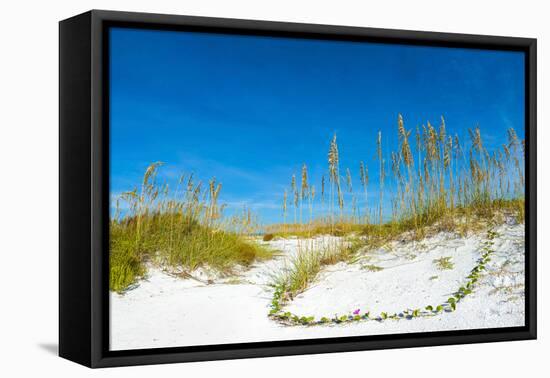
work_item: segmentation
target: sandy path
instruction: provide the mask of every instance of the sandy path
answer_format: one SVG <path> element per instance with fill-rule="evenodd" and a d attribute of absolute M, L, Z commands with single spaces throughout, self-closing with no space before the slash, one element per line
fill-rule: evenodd
<path fill-rule="evenodd" d="M 495 240 L 495 253 L 486 273 L 472 295 L 465 298 L 456 311 L 429 318 L 381 322 L 371 321 L 347 324 L 309 327 L 299 326 L 284 326 L 267 318 L 272 291 L 267 285 L 272 274 L 285 266 L 287 260 L 297 252 L 297 240 L 271 241 L 270 246 L 282 251 L 281 255 L 272 260 L 258 264 L 242 274 L 237 281 L 207 285 L 193 280 L 176 278 L 156 269 L 150 269 L 148 278 L 140 282 L 139 286 L 123 295 L 111 293 L 111 350 L 215 344 L 328 337 L 496 327 L 520 326 L 524 324 L 524 225 L 502 225 L 495 230 L 501 234 Z M 358 308 L 376 314 L 382 311 L 391 312 L 443 302 L 459 287 L 479 256 L 478 247 L 484 234 L 461 239 L 442 233 L 418 243 L 395 243 L 387 248 L 372 252 L 355 264 L 338 264 L 325 270 L 314 285 L 288 306 L 289 310 L 300 315 L 331 316 L 335 313 L 346 314 Z M 455 267 L 450 270 L 439 270 L 432 260 L 449 256 Z M 384 269 L 374 272 L 364 268 L 370 264 Z"/>

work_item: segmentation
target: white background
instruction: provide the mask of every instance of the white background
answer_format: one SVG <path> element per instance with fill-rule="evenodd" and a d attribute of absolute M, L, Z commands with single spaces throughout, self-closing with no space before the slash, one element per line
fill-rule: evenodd
<path fill-rule="evenodd" d="M 547 193 L 549 181 L 544 169 L 550 162 L 549 149 L 550 137 L 545 115 L 549 85 L 547 72 L 550 37 L 548 14 L 544 1 L 425 1 L 421 0 L 377 1 L 231 0 L 117 1 L 12 1 L 4 1 L 1 7 L 0 38 L 0 220 L 2 224 L 0 236 L 0 373 L 3 377 L 36 376 L 93 376 L 120 377 L 169 376 L 190 377 L 290 377 L 299 376 L 330 377 L 455 376 L 486 376 L 503 377 L 525 375 L 541 376 L 549 357 L 548 302 L 542 299 L 549 286 L 547 249 L 549 245 L 547 215 L 550 211 Z M 539 207 L 539 341 L 515 342 L 291 357 L 107 369 L 93 371 L 56 357 L 57 340 L 58 186 L 58 21 L 88 10 L 92 8 L 313 23 L 532 37 L 538 38 L 538 75 Z"/>

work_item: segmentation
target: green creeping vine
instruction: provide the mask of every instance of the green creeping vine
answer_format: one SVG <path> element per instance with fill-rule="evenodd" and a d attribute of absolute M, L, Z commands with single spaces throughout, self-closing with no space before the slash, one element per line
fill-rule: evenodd
<path fill-rule="evenodd" d="M 446 302 L 436 306 L 429 305 L 422 309 L 408 309 L 401 312 L 391 314 L 386 312 L 382 312 L 377 316 L 371 317 L 370 312 L 366 312 L 360 313 L 359 309 L 355 310 L 352 314 L 340 315 L 335 314 L 334 317 L 322 317 L 316 320 L 314 316 L 299 316 L 287 311 L 283 311 L 285 292 L 284 286 L 280 285 L 275 288 L 271 304 L 271 310 L 268 315 L 273 319 L 288 325 L 304 325 L 311 326 L 331 323 L 336 324 L 370 320 L 375 320 L 381 322 L 390 319 L 394 320 L 436 316 L 444 312 L 452 312 L 456 310 L 457 306 L 467 295 L 471 294 L 477 282 L 482 271 L 486 270 L 486 264 L 491 261 L 491 256 L 494 252 L 494 240 L 499 234 L 491 229 L 487 231 L 487 240 L 483 242 L 480 249 L 482 253 L 475 266 L 467 277 L 466 284 L 458 289 L 453 296 L 449 298 Z"/>

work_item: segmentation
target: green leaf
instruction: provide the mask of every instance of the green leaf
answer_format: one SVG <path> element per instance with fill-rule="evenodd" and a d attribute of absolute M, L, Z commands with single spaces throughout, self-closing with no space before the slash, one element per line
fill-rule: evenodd
<path fill-rule="evenodd" d="M 451 303 L 451 307 L 453 311 L 456 310 L 456 303 L 452 302 L 454 303 Z"/>
<path fill-rule="evenodd" d="M 382 312 L 380 316 L 383 320 L 387 319 L 387 314 L 386 312 Z"/>
<path fill-rule="evenodd" d="M 436 307 L 436 311 L 439 312 L 443 311 L 443 307 L 442 305 L 439 305 Z"/>
<path fill-rule="evenodd" d="M 456 302 L 455 298 L 451 297 L 449 299 L 448 297 L 447 303 L 451 304 Z"/>
<path fill-rule="evenodd" d="M 424 308 L 428 311 L 433 311 L 433 307 L 430 305 L 429 305 Z"/>

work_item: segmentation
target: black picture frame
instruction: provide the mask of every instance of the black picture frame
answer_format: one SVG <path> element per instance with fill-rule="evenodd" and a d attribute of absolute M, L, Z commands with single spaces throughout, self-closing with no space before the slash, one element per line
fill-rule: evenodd
<path fill-rule="evenodd" d="M 320 25 L 137 13 L 94 10 L 59 22 L 59 96 L 60 158 L 59 293 L 59 356 L 90 367 L 102 367 L 289 355 L 503 341 L 535 339 L 537 326 L 536 277 L 536 39 Z M 109 351 L 108 275 L 109 159 L 109 104 L 108 49 L 107 28 L 118 26 L 151 29 L 197 31 L 321 39 L 344 40 L 518 51 L 525 52 L 526 193 L 526 258 L 525 327 L 520 327 L 319 339 L 118 351 Z"/>

